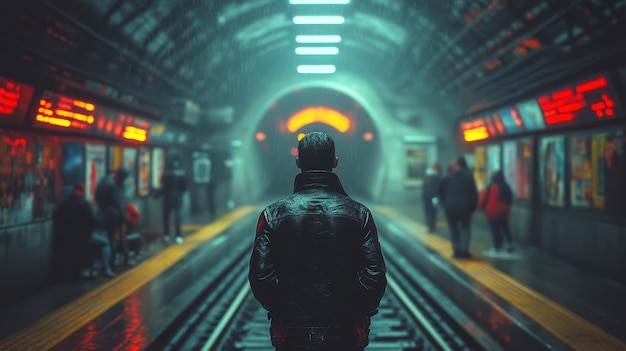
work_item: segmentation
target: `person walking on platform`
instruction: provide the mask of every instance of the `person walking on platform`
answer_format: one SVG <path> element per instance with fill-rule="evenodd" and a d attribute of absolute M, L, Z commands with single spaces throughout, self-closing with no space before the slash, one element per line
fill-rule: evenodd
<path fill-rule="evenodd" d="M 471 236 L 471 217 L 476 208 L 478 199 L 478 193 L 473 176 L 467 166 L 467 162 L 462 156 L 458 159 L 450 163 L 448 169 L 448 173 L 440 185 L 440 199 L 443 206 L 448 224 L 450 228 L 451 240 L 454 258 L 471 258 L 469 247 Z"/>
<path fill-rule="evenodd" d="M 78 278 L 81 268 L 90 265 L 92 259 L 91 248 L 99 249 L 102 265 L 102 276 L 114 277 L 115 273 L 111 270 L 109 263 L 111 255 L 111 247 L 108 239 L 100 227 L 96 216 L 90 204 L 85 198 L 85 185 L 81 182 L 74 187 L 72 192 L 55 210 L 53 216 L 53 274 L 56 281 L 66 281 Z"/>
<path fill-rule="evenodd" d="M 294 193 L 268 206 L 262 211 L 258 220 L 248 276 L 253 294 L 263 307 L 269 311 L 271 341 L 278 351 L 309 350 L 362 350 L 368 345 L 370 317 L 376 314 L 387 283 L 386 268 L 378 238 L 377 229 L 370 211 L 367 207 L 351 199 L 345 192 L 338 178 L 332 171 L 338 164 L 333 138 L 322 132 L 310 132 L 299 141 L 296 164 L 303 171 L 295 177 Z"/>
<path fill-rule="evenodd" d="M 163 175 L 162 183 L 162 187 L 155 195 L 157 198 L 163 195 L 163 212 L 164 240 L 169 242 L 170 222 L 170 214 L 173 213 L 174 219 L 176 238 L 176 243 L 181 244 L 183 240 L 181 229 L 180 208 L 181 208 L 183 195 L 187 189 L 186 175 L 180 164 L 179 160 L 174 159 L 170 161 Z"/>
<path fill-rule="evenodd" d="M 125 190 L 124 182 L 130 173 L 124 168 L 119 167 L 115 172 L 101 179 L 96 188 L 95 196 L 95 200 L 98 210 L 98 214 L 102 221 L 103 229 L 106 231 L 114 249 L 119 247 L 124 255 L 124 264 L 128 266 L 132 266 L 133 262 L 129 260 L 128 251 L 128 247 L 124 237 L 122 228 L 126 215 L 125 207 L 126 203 Z"/>
<path fill-rule="evenodd" d="M 512 189 L 506 182 L 502 171 L 495 171 L 492 175 L 490 184 L 482 191 L 478 205 L 479 210 L 483 210 L 488 221 L 492 234 L 494 247 L 489 251 L 492 253 L 497 253 L 505 250 L 509 252 L 513 252 L 512 238 L 509 226 L 509 218 L 511 205 L 513 197 Z M 503 239 L 506 244 L 503 248 Z"/>
<path fill-rule="evenodd" d="M 435 162 L 431 167 L 427 169 L 425 178 L 424 178 L 422 190 L 422 200 L 426 222 L 428 229 L 428 233 L 433 233 L 436 231 L 437 209 L 440 183 L 442 179 L 440 173 L 441 168 L 439 162 Z"/>

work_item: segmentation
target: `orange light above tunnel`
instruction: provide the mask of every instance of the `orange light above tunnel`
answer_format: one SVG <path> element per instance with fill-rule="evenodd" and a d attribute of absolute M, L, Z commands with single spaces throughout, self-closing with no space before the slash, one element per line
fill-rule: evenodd
<path fill-rule="evenodd" d="M 348 117 L 336 110 L 321 106 L 317 106 L 313 107 L 310 107 L 300 111 L 290 117 L 287 122 L 287 128 L 289 132 L 293 133 L 299 130 L 304 126 L 316 123 L 321 123 L 326 124 L 334 128 L 339 132 L 344 133 L 349 130 L 351 123 L 350 119 Z"/>
<path fill-rule="evenodd" d="M 267 137 L 265 133 L 261 132 L 257 132 L 255 136 L 256 140 L 259 141 L 265 141 Z"/>

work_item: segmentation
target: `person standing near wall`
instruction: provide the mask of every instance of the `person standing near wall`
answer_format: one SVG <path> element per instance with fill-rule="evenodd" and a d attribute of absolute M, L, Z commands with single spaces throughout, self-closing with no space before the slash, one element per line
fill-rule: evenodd
<path fill-rule="evenodd" d="M 478 191 L 473 176 L 467 166 L 467 162 L 463 157 L 459 157 L 458 159 L 450 163 L 448 169 L 448 173 L 440 185 L 440 199 L 444 209 L 450 230 L 453 253 L 453 258 L 471 258 L 469 247 L 471 236 L 471 217 L 476 208 L 478 200 Z"/>
<path fill-rule="evenodd" d="M 478 205 L 478 209 L 484 211 L 485 215 L 487 219 L 492 233 L 494 247 L 490 250 L 490 253 L 498 253 L 504 250 L 511 252 L 513 251 L 512 238 L 509 226 L 509 219 L 510 211 L 513 195 L 511 187 L 506 182 L 502 171 L 495 171 L 491 177 L 491 181 L 487 188 L 482 191 Z M 503 238 L 505 243 L 505 247 L 503 247 Z"/>
<path fill-rule="evenodd" d="M 182 168 L 179 160 L 175 159 L 171 159 L 166 166 L 162 181 L 163 185 L 155 195 L 155 197 L 163 196 L 163 212 L 164 240 L 169 242 L 170 224 L 170 216 L 173 212 L 176 237 L 176 243 L 181 244 L 183 240 L 181 228 L 180 209 L 182 205 L 183 195 L 187 191 L 186 172 Z"/>
<path fill-rule="evenodd" d="M 441 168 L 439 162 L 435 162 L 431 167 L 426 170 L 426 175 L 423 182 L 422 191 L 422 199 L 426 223 L 428 228 L 428 233 L 433 233 L 436 231 L 437 209 L 440 183 L 442 179 L 440 173 Z"/>

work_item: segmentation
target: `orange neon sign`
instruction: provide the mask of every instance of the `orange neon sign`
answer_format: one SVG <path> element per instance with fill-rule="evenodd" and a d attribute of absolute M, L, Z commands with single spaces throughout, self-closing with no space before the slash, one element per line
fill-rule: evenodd
<path fill-rule="evenodd" d="M 469 142 L 487 139 L 489 136 L 489 134 L 486 127 L 482 126 L 484 127 L 478 127 L 463 131 L 464 139 L 465 141 Z"/>
<path fill-rule="evenodd" d="M 310 107 L 300 111 L 290 117 L 287 122 L 287 128 L 289 132 L 293 133 L 308 125 L 316 123 L 322 123 L 330 126 L 334 128 L 339 132 L 344 133 L 349 130 L 351 126 L 351 122 L 349 118 L 340 112 L 330 108 L 321 106 L 317 106 L 313 107 Z"/>
<path fill-rule="evenodd" d="M 122 135 L 124 139 L 139 141 L 139 142 L 143 142 L 147 140 L 147 131 L 144 129 L 139 128 L 132 126 L 126 126 L 124 131 Z"/>
<path fill-rule="evenodd" d="M 461 128 L 463 132 L 463 137 L 466 142 L 470 142 L 488 139 L 490 135 L 487 126 L 485 126 L 485 122 L 481 119 L 476 119 L 476 120 L 465 122 L 461 124 Z"/>
<path fill-rule="evenodd" d="M 95 104 L 55 94 L 47 91 L 41 99 L 40 99 L 36 117 L 36 121 L 48 124 L 67 128 L 71 127 L 81 129 L 86 129 L 95 122 L 95 118 L 93 112 L 96 108 Z"/>

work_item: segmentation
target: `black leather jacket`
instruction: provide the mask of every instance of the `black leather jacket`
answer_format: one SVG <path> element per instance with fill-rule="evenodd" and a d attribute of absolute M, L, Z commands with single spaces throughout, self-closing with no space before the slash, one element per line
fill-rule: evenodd
<path fill-rule="evenodd" d="M 296 178 L 293 194 L 267 207 L 260 215 L 250 264 L 249 279 L 254 296 L 268 310 L 272 320 L 272 327 L 276 327 L 276 320 L 281 326 L 298 327 L 351 327 L 358 318 L 363 319 L 375 314 L 386 287 L 386 270 L 378 239 L 377 229 L 369 209 L 346 195 L 335 173 L 320 171 L 300 173 Z"/>

